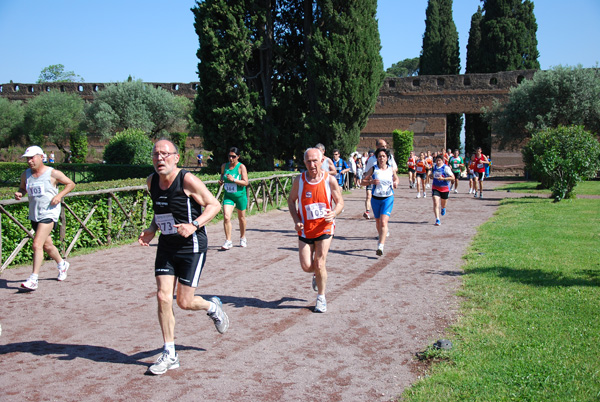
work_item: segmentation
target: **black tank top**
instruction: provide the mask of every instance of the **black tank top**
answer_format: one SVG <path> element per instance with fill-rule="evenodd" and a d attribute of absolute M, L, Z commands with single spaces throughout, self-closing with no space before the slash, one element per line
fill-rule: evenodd
<path fill-rule="evenodd" d="M 159 238 L 158 247 L 159 251 L 186 253 L 192 253 L 205 252 L 207 249 L 207 237 L 205 227 L 203 226 L 197 229 L 195 233 L 186 238 L 178 234 L 171 224 L 190 223 L 202 214 L 202 206 L 197 203 L 193 198 L 187 196 L 184 192 L 183 188 L 184 176 L 190 172 L 181 169 L 171 186 L 166 190 L 161 189 L 159 183 L 159 175 L 155 172 L 151 179 L 151 185 L 150 192 L 153 203 L 154 218 L 161 230 L 161 234 Z"/>

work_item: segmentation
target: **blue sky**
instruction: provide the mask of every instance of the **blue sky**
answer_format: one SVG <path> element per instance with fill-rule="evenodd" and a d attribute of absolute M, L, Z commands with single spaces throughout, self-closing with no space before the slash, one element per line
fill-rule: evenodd
<path fill-rule="evenodd" d="M 196 68 L 198 40 L 193 27 L 193 15 L 189 9 L 195 5 L 195 0 L 106 0 L 94 2 L 83 0 L 0 0 L 0 35 L 2 46 L 0 61 L 0 83 L 34 83 L 42 69 L 53 64 L 64 64 L 67 71 L 73 71 L 84 78 L 86 82 L 113 82 L 126 80 L 129 75 L 147 82 L 197 82 Z M 553 66 L 581 64 L 585 67 L 594 67 L 600 60 L 600 0 L 534 0 L 538 29 L 538 48 L 542 70 Z M 421 50 L 427 0 L 379 0 L 378 15 L 384 65 L 386 69 L 397 61 L 418 56 Z M 476 11 L 480 0 L 454 0 L 454 18 L 459 34 L 463 72 L 471 17 Z"/>

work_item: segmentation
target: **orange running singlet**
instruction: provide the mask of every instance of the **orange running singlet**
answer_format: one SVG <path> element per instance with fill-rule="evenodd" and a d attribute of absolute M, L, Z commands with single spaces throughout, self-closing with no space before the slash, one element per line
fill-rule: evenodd
<path fill-rule="evenodd" d="M 306 178 L 306 171 L 301 176 L 299 183 L 298 198 L 298 215 L 304 226 L 303 231 L 299 231 L 297 235 L 309 239 L 314 239 L 326 234 L 334 234 L 335 222 L 326 222 L 324 217 L 329 209 L 331 211 L 331 190 L 329 180 L 329 174 L 323 171 L 323 177 L 316 183 L 309 183 Z"/>

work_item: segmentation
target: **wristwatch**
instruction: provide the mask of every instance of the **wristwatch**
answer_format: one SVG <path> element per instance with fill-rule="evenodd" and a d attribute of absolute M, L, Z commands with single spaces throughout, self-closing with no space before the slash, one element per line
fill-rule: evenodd
<path fill-rule="evenodd" d="M 197 230 L 200 226 L 199 223 L 195 220 L 194 219 L 191 223 L 196 227 Z"/>

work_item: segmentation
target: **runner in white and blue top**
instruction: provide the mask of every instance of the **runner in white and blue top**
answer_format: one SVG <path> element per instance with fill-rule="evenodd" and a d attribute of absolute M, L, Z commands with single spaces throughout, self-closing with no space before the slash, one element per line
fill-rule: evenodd
<path fill-rule="evenodd" d="M 384 148 L 379 148 L 375 153 L 377 160 L 377 164 L 372 167 L 365 175 L 362 180 L 363 185 L 373 185 L 371 202 L 371 206 L 376 222 L 379 238 L 378 247 L 376 253 L 379 256 L 383 255 L 384 244 L 388 231 L 388 223 L 393 207 L 394 197 L 394 193 L 393 189 L 398 187 L 399 181 L 396 171 L 390 164 L 390 151 Z"/>

